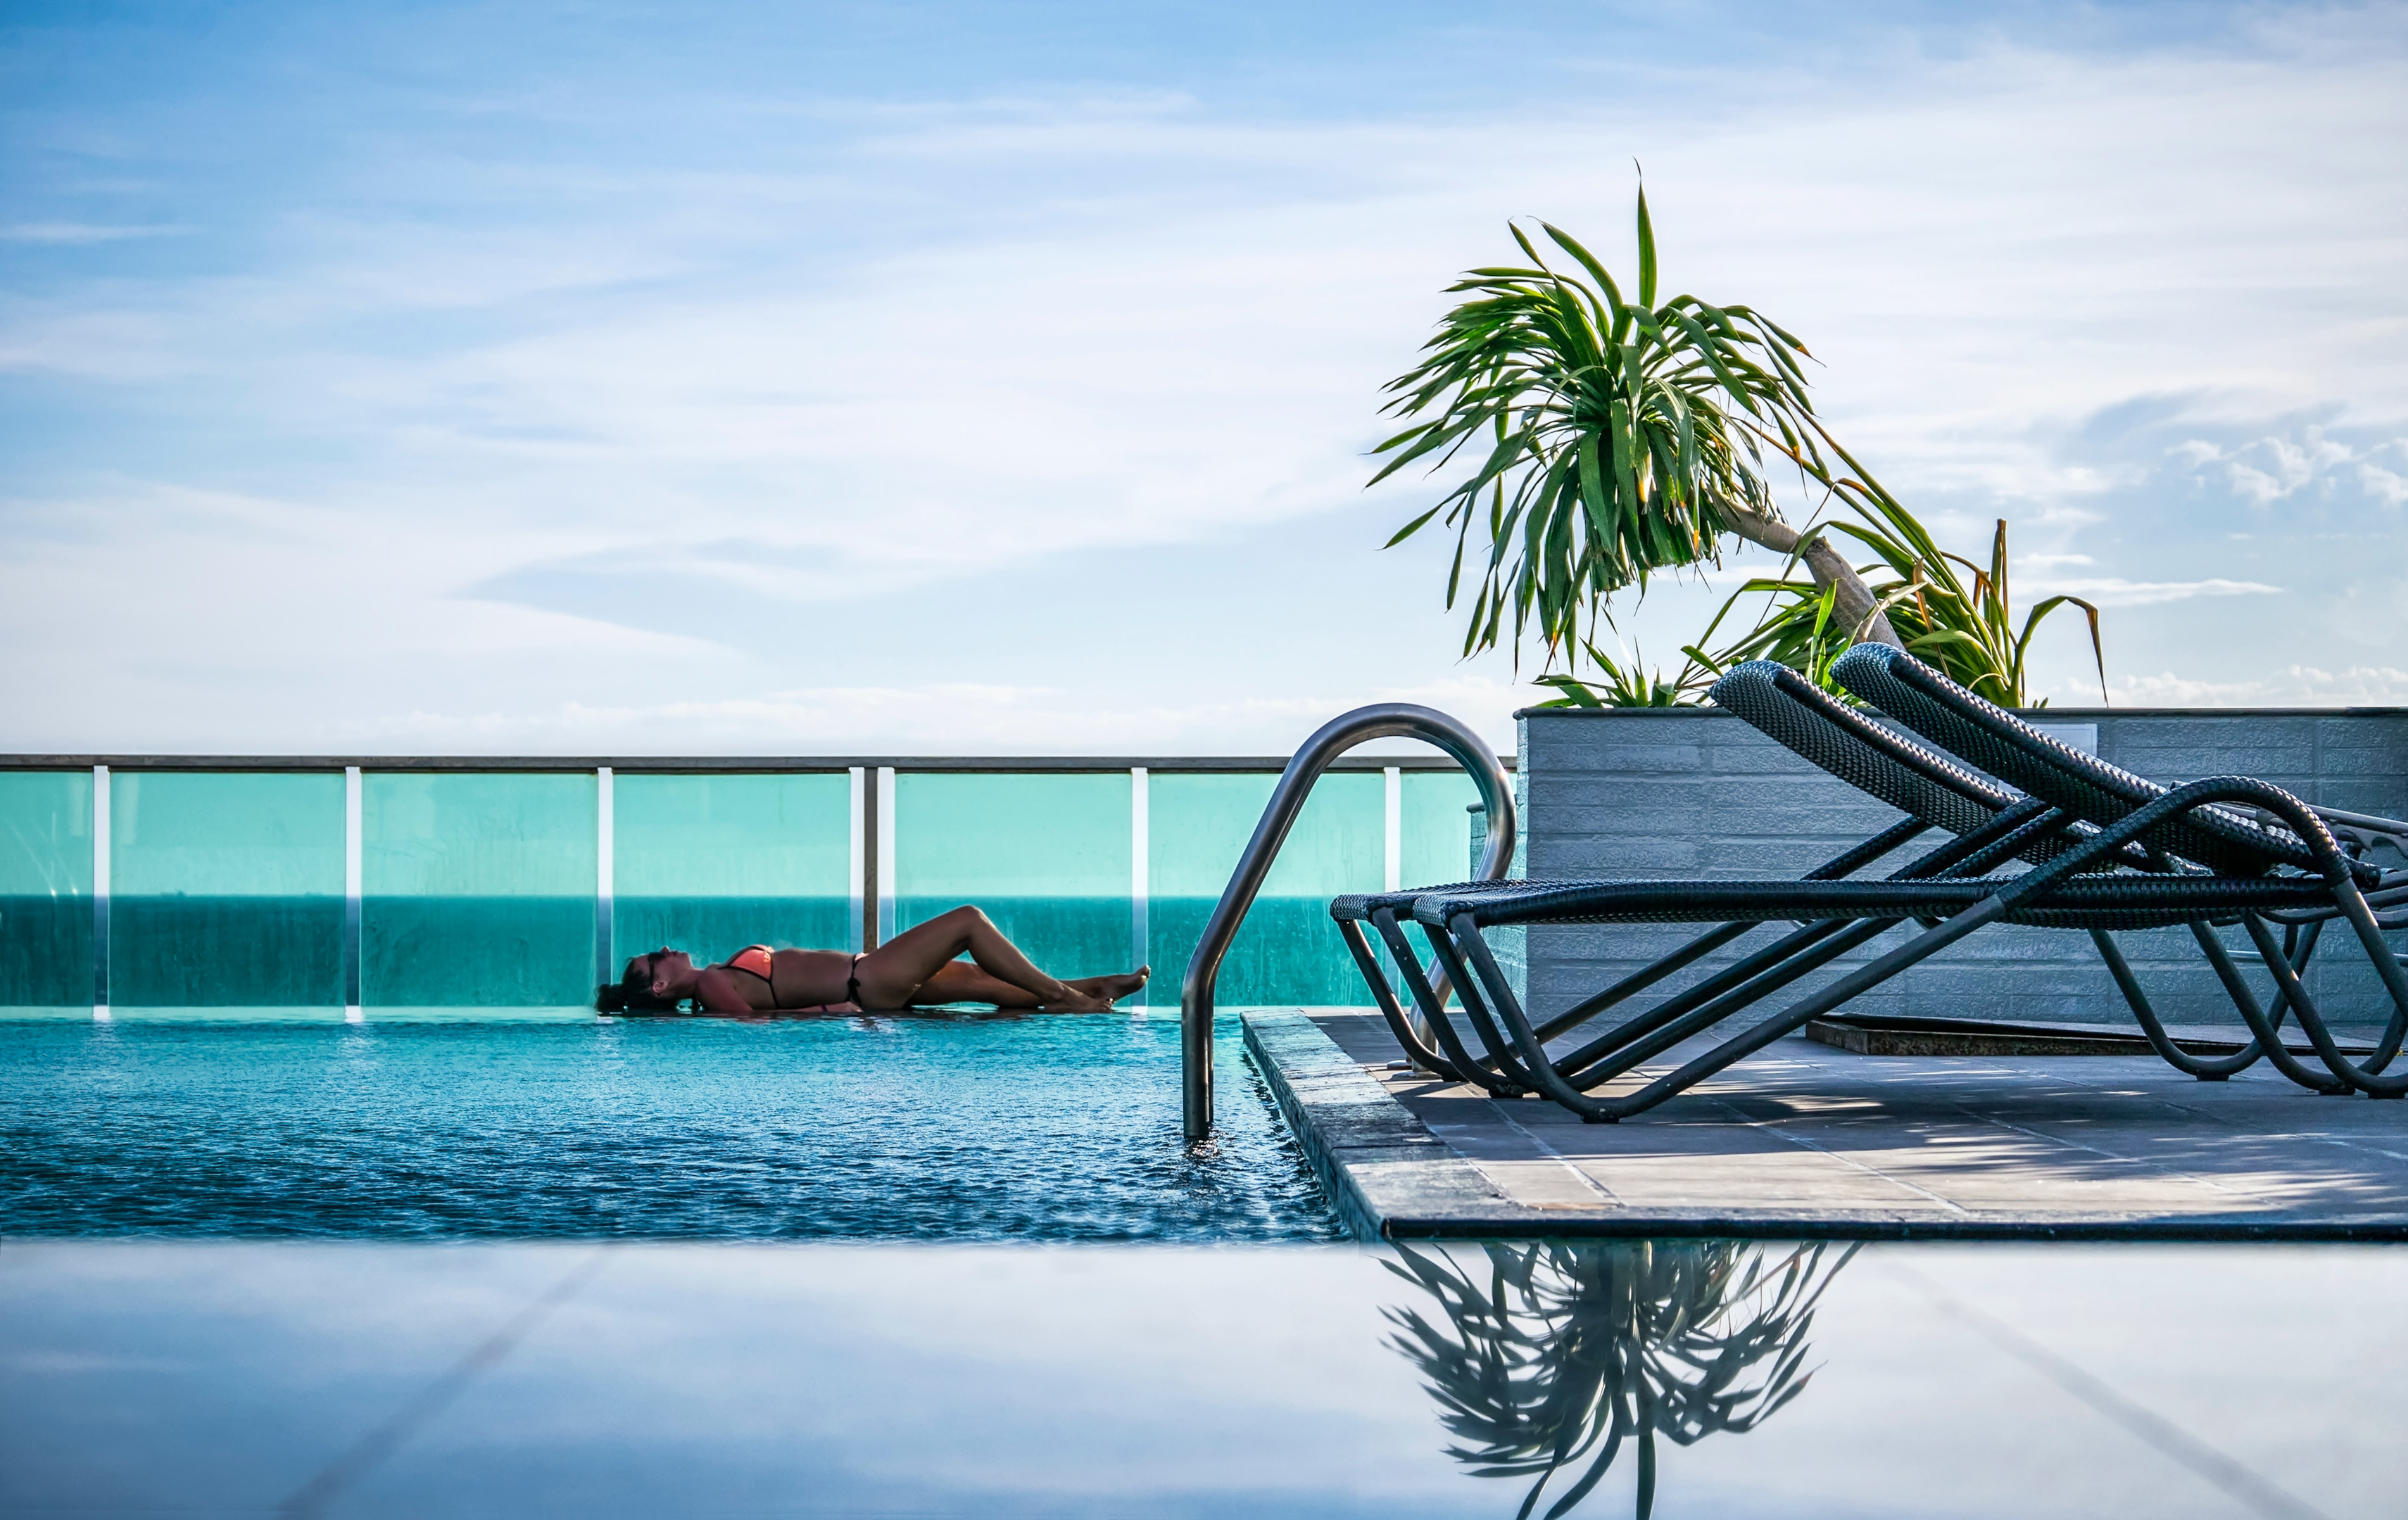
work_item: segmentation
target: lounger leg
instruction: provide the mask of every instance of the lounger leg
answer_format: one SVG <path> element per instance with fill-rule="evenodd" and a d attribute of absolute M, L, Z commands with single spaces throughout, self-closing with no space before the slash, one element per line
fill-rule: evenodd
<path fill-rule="evenodd" d="M 1833 921 L 1809 925 L 1631 1019 L 1554 1063 L 1574 1087 L 1586 1092 L 1891 927 L 1885 920 L 1866 930 Z M 2007 810 L 1981 828 L 1953 839 L 1896 872 L 1893 879 L 1944 877 L 1984 868 L 2034 829 L 2057 816 L 2057 810 L 2033 800 Z M 1908 819 L 1809 873 L 1803 880 L 1839 880 L 1888 854 L 1929 827 L 1919 820 Z M 1737 937 L 1734 925 L 1727 925 L 1589 1001 L 1595 1003 L 1637 990 L 1708 950 Z M 1542 1043 L 1572 1025 L 1568 1014 L 1536 1028 Z M 1844 939 L 1810 955 L 1799 954 L 1836 934 Z M 1713 1011 L 1690 1017 L 1703 1004 Z"/>
<path fill-rule="evenodd" d="M 2317 1073 L 2291 1054 L 2229 952 L 2208 925 L 2195 922 L 2188 926 L 2267 1057 L 2285 1076 L 2304 1087 L 2328 1096 L 2343 1096 L 2353 1090 L 2348 1079 Z M 2303 1029 L 2310 1015 L 2304 1008 L 2300 1009 Z"/>
<path fill-rule="evenodd" d="M 1561 1082 L 1545 1057 L 1542 1044 L 1538 1044 L 1535 1057 L 1526 1045 L 1507 1046 L 1507 1037 L 1498 1031 L 1472 974 L 1445 934 L 1433 932 L 1427 935 L 1439 961 L 1455 985 L 1465 1011 L 1484 1042 L 1499 1052 L 1499 1060 L 1508 1074 L 1528 1090 L 1545 1091 L 1548 1081 Z M 1510 986 L 1505 988 L 1506 998 L 1511 999 Z M 1534 1068 L 1528 1064 L 1535 1059 L 1538 1064 Z M 1518 1001 L 1512 1004 L 1518 1013 Z M 1493 986 L 1505 986 L 1500 981 Z"/>
<path fill-rule="evenodd" d="M 1595 995 L 1536 1027 L 1542 1040 L 1549 1040 L 1591 1019 L 1667 977 L 1685 968 L 1726 944 L 1760 925 L 1753 923 L 1725 924 Z"/>
<path fill-rule="evenodd" d="M 2274 940 L 2270 929 L 2254 916 L 2247 921 L 2248 928 L 2262 955 L 2272 950 L 2268 962 L 2298 1012 L 2300 1023 L 2326 1066 L 2345 1083 L 2373 1097 L 2398 1098 L 2408 1095 L 2408 1076 L 2384 1078 L 2376 1074 L 2381 1068 L 2371 1070 L 2352 1063 L 2340 1049 Z"/>
<path fill-rule="evenodd" d="M 1570 1088 L 1548 1067 L 1540 1072 L 1540 1087 L 1552 1098 L 1590 1122 L 1614 1122 L 1654 1107 L 1891 978 L 1952 943 L 2005 916 L 2011 904 L 1998 896 L 1985 899 L 1682 1067 L 1621 1098 L 1595 1100 Z M 1502 982 L 1469 914 L 1455 919 L 1451 937 L 1484 981 L 1500 989 L 1499 1010 L 1527 1057 L 1534 1035 Z"/>
<path fill-rule="evenodd" d="M 1378 965 L 1376 956 L 1356 922 L 1339 920 L 1340 931 L 1395 1039 L 1417 1066 L 1455 1083 L 1466 1080 L 1451 1061 L 1432 1051 L 1419 1040 Z"/>
<path fill-rule="evenodd" d="M 2362 946 L 2391 996 L 2395 1008 L 2372 1062 L 2363 1070 L 2379 1073 L 2400 1052 L 2403 1039 L 2408 1039 L 2408 975 L 2383 937 L 2383 930 L 2368 902 L 2353 882 L 2339 894 L 2345 916 L 2349 918 Z"/>
<path fill-rule="evenodd" d="M 1411 945 L 1392 911 L 1383 908 L 1370 914 L 1371 923 L 1397 960 L 1398 971 L 1437 1040 L 1465 1080 L 1498 1097 L 1518 1097 L 1530 1089 L 1528 1083 L 1516 1078 L 1509 1053 L 1500 1054 L 1498 1042 L 1482 1036 L 1490 1053 L 1485 1060 L 1472 1055 L 1465 1046 L 1434 986 L 1428 982 Z M 1442 958 L 1439 966 L 1452 983 L 1458 979 Z"/>
<path fill-rule="evenodd" d="M 2201 1081 L 2222 1082 L 2253 1065 L 2264 1055 L 2264 1045 L 2254 1039 L 2243 1050 L 2227 1057 L 2200 1057 L 2182 1050 L 2166 1030 L 2117 944 L 2106 931 L 2093 929 L 2088 932 L 2152 1048 L 2169 1065 Z M 2271 1026 L 2280 1029 L 2280 1012 L 2269 1020 Z"/>
<path fill-rule="evenodd" d="M 1689 989 L 1558 1061 L 1556 1065 L 1573 1087 L 1588 1091 L 1890 929 L 1896 921 L 1835 921 L 1809 925 Z"/>

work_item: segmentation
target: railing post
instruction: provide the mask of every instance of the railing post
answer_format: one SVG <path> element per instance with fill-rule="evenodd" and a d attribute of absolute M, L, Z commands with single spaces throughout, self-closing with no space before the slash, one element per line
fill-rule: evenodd
<path fill-rule="evenodd" d="M 1131 966 L 1142 966 L 1148 963 L 1150 952 L 1150 772 L 1147 767 L 1131 767 Z M 1152 1007 L 1150 996 L 1140 1007 Z"/>
<path fill-rule="evenodd" d="M 364 1023 L 364 969 L 363 912 L 364 850 L 363 821 L 364 782 L 362 767 L 345 767 L 345 868 L 343 949 L 345 1015 L 346 1023 Z"/>
<path fill-rule="evenodd" d="M 596 769 L 596 827 L 595 940 L 596 982 L 607 984 L 619 981 L 620 971 L 615 954 L 615 782 L 613 767 L 601 767 Z"/>
<path fill-rule="evenodd" d="M 93 767 L 93 1016 L 95 1022 L 108 1022 L 112 1019 L 110 984 L 112 861 L 111 823 L 111 772 L 106 764 Z"/>
<path fill-rule="evenodd" d="M 1289 761 L 1228 884 L 1211 915 L 1184 973 L 1182 985 L 1182 1121 L 1185 1139 L 1192 1144 L 1210 1138 L 1213 1116 L 1214 993 L 1219 967 L 1316 780 L 1340 754 L 1370 739 L 1397 737 L 1418 738 L 1446 752 L 1466 768 L 1480 790 L 1490 824 L 1489 849 L 1479 876 L 1500 881 L 1510 868 L 1517 832 L 1512 784 L 1498 758 L 1466 724 L 1440 711 L 1412 704 L 1386 703 L 1361 708 L 1339 716 L 1311 737 Z"/>

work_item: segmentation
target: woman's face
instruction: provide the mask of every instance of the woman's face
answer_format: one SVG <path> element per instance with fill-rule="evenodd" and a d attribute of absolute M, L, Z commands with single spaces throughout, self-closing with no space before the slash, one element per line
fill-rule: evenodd
<path fill-rule="evenodd" d="M 648 982 L 652 997 L 667 997 L 673 988 L 692 977 L 694 968 L 690 956 L 685 953 L 666 946 L 646 956 L 638 957 L 634 968 L 638 976 Z"/>

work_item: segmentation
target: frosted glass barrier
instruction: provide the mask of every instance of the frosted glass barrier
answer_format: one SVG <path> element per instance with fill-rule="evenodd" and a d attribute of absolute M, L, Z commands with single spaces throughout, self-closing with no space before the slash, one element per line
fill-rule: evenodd
<path fill-rule="evenodd" d="M 597 780 L 591 774 L 371 774 L 363 777 L 363 1002 L 383 1006 L 486 1008 L 566 1007 L 592 1002 L 595 968 L 595 900 L 597 867 Z"/>
<path fill-rule="evenodd" d="M 1479 864 L 1472 854 L 1472 817 L 1467 809 L 1481 802 L 1479 788 L 1469 776 L 1459 770 L 1405 771 L 1401 777 L 1400 886 L 1434 885 L 1472 879 Z"/>
<path fill-rule="evenodd" d="M 901 774 L 896 777 L 894 810 L 896 926 L 899 930 L 966 902 L 978 905 L 1047 972 L 1065 978 L 1128 969 L 1132 954 L 1132 778 L 1125 771 L 1096 774 Z"/>
<path fill-rule="evenodd" d="M 1385 884 L 1385 778 L 1378 772 L 1326 773 L 1316 783 L 1222 967 L 1215 992 L 1219 1004 L 1363 1005 L 1369 999 L 1327 913 L 1329 899 L 1342 893 L 1378 891 Z M 1277 782 L 1273 774 L 1154 773 L 1150 782 L 1149 954 L 1161 990 L 1148 992 L 1152 1002 L 1176 1004 L 1180 978 Z"/>
<path fill-rule="evenodd" d="M 88 1018 L 93 1002 L 93 775 L 88 771 L 0 771 L 0 1008 L 17 1013 L 74 1009 Z"/>
<path fill-rule="evenodd" d="M 614 961 L 666 946 L 683 949 L 702 962 L 721 960 L 750 942 L 812 948 L 859 948 L 851 922 L 851 787 L 847 774 L 619 775 L 614 782 Z"/>
<path fill-rule="evenodd" d="M 110 775 L 110 1003 L 119 1008 L 320 1008 L 336 1011 L 343 1003 L 343 936 L 345 872 L 344 778 L 339 774 L 119 772 Z"/>

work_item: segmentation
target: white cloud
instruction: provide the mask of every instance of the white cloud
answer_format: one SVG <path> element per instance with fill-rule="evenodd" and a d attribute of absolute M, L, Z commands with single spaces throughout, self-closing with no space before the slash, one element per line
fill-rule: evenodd
<path fill-rule="evenodd" d="M 2388 667 L 2354 667 L 2336 672 L 2296 664 L 2269 676 L 2239 681 L 2211 681 L 2167 673 L 2114 680 L 2109 683 L 2115 706 L 2148 707 L 2222 707 L 2292 706 L 2325 708 L 2355 705 L 2386 706 L 2408 704 L 2408 671 Z"/>
<path fill-rule="evenodd" d="M 2261 583 L 2212 578 L 2189 581 L 2143 581 L 2113 577 L 2033 581 L 2020 588 L 2025 597 L 2037 598 L 2058 595 L 2077 595 L 2105 608 L 2144 607 L 2201 597 L 2281 594 L 2284 587 Z"/>
<path fill-rule="evenodd" d="M 2359 466 L 2358 478 L 2367 494 L 2392 508 L 2408 501 L 2408 478 L 2371 463 L 2364 463 Z"/>
<path fill-rule="evenodd" d="M 2379 494 L 2379 480 L 2389 473 L 2361 461 L 2360 454 L 2347 444 L 2328 437 L 2324 428 L 2311 423 L 2298 438 L 2272 436 L 2229 448 L 2201 439 L 2189 439 L 2169 451 L 2196 474 L 2203 474 L 2211 464 L 2218 466 L 2235 492 L 2262 507 L 2293 495 L 2313 483 L 2322 482 L 2329 491 L 2335 480 L 2351 472 Z M 2345 473 L 2343 466 L 2358 462 L 2358 470 Z"/>

